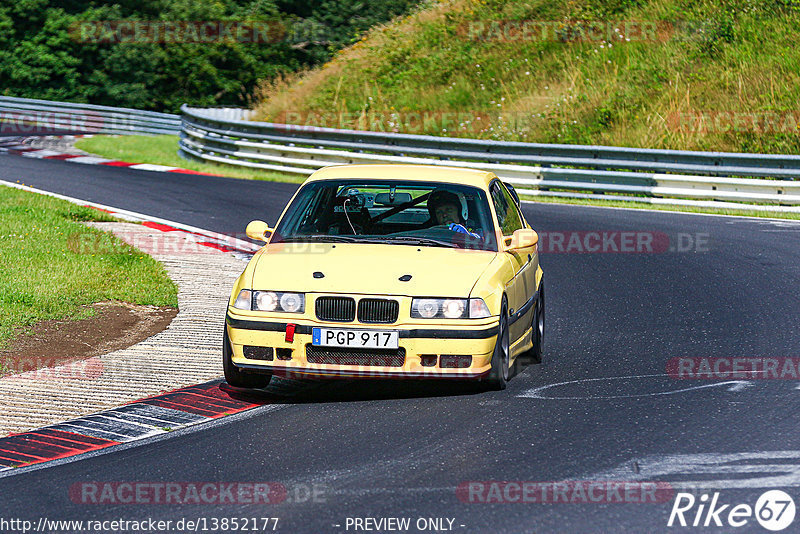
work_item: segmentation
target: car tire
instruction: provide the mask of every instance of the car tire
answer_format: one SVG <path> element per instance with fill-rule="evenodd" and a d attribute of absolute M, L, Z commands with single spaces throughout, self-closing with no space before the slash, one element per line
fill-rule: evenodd
<path fill-rule="evenodd" d="M 539 292 L 532 321 L 532 339 L 533 345 L 529 352 L 530 360 L 534 363 L 541 363 L 543 358 L 545 323 L 545 299 L 544 282 L 542 278 L 540 283 Z"/>
<path fill-rule="evenodd" d="M 222 353 L 224 377 L 227 383 L 231 386 L 239 388 L 264 388 L 271 382 L 272 374 L 261 374 L 244 372 L 236 367 L 232 361 L 232 351 L 226 328 L 223 336 Z"/>
<path fill-rule="evenodd" d="M 491 367 L 486 382 L 487 387 L 492 390 L 503 390 L 506 388 L 509 376 L 509 369 L 510 349 L 508 323 L 508 306 L 507 299 L 504 294 L 502 301 L 498 329 L 497 339 L 491 361 Z"/>

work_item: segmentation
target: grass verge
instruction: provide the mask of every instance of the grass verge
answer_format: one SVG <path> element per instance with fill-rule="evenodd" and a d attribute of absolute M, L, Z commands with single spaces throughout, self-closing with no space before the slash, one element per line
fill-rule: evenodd
<path fill-rule="evenodd" d="M 42 320 L 81 319 L 92 315 L 94 311 L 84 306 L 95 302 L 115 300 L 144 305 L 177 307 L 177 287 L 169 278 L 163 266 L 151 257 L 129 246 L 110 234 L 81 225 L 80 221 L 114 221 L 107 214 L 58 199 L 0 186 L 0 256 L 4 259 L 0 265 L 0 348 L 4 348 L 15 335 Z M 91 247 L 79 245 L 91 242 Z M 101 254 L 102 250 L 116 253 Z"/>
<path fill-rule="evenodd" d="M 236 167 L 237 166 L 210 164 L 184 159 L 177 154 L 179 136 L 164 135 L 160 136 L 108 136 L 102 135 L 77 140 L 75 146 L 79 149 L 106 158 L 135 163 L 144 163 L 173 166 L 200 172 L 236 178 L 299 183 L 305 180 L 306 176 Z"/>
<path fill-rule="evenodd" d="M 730 0 L 533 0 L 521 3 L 496 0 L 433 0 L 423 3 L 419 11 L 372 29 L 361 41 L 341 51 L 326 65 L 280 79 L 263 82 L 256 100 L 260 120 L 280 122 L 285 117 L 298 124 L 520 141 L 743 152 L 797 153 L 800 146 L 797 105 L 800 94 L 800 56 L 795 52 L 800 6 L 795 0 L 734 1 Z"/>

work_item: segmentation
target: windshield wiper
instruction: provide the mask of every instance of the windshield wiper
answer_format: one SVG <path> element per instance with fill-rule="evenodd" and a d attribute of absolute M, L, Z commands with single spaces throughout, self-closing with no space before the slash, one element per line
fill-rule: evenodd
<path fill-rule="evenodd" d="M 404 236 L 385 236 L 381 240 L 391 242 L 399 242 L 404 244 L 417 245 L 434 246 L 450 248 L 458 248 L 458 246 L 454 243 L 424 237 Z"/>
<path fill-rule="evenodd" d="M 364 242 L 368 240 L 351 236 L 318 234 L 320 235 L 306 235 L 294 236 L 282 239 L 278 242 L 288 243 L 289 242 L 306 242 L 310 241 L 317 242 L 345 242 L 349 243 L 360 242 Z"/>

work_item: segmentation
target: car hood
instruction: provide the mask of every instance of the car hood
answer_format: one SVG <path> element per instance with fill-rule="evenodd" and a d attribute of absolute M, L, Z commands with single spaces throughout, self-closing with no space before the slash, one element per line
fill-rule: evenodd
<path fill-rule="evenodd" d="M 480 276 L 497 254 L 493 252 L 419 246 L 376 244 L 278 243 L 266 245 L 253 260 L 257 262 L 253 271 L 252 288 L 258 290 L 422 296 L 467 297 Z M 405 275 L 411 275 L 410 281 L 400 281 Z M 325 277 L 315 278 L 314 272 L 322 273 Z"/>

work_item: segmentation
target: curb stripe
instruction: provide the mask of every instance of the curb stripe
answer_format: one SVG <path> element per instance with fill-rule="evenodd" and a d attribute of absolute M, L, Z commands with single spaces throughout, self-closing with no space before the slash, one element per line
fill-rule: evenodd
<path fill-rule="evenodd" d="M 166 232 L 179 231 L 179 229 L 163 224 L 149 221 L 145 221 L 140 224 L 146 227 Z"/>
<path fill-rule="evenodd" d="M 46 149 L 34 149 L 29 151 L 25 151 L 22 155 L 26 157 L 41 158 L 45 158 L 61 154 L 61 153 L 52 150 Z"/>
<path fill-rule="evenodd" d="M 37 463 L 45 460 L 41 457 L 38 457 L 12 451 L 7 451 L 3 450 L 0 454 L 1 454 L 0 458 L 13 462 L 10 466 L 13 466 L 25 463 Z"/>
<path fill-rule="evenodd" d="M 104 444 L 105 440 L 77 434 L 71 432 L 58 430 L 50 428 L 44 428 L 31 433 L 31 434 L 49 437 L 56 439 L 67 441 L 74 444 L 73 447 L 77 447 L 90 449 L 92 447 Z"/>
<path fill-rule="evenodd" d="M 119 161 L 113 160 L 115 161 L 107 161 L 100 163 L 102 165 L 118 167 L 129 167 L 136 164 L 127 162 Z"/>
<path fill-rule="evenodd" d="M 48 441 L 48 438 L 44 437 L 44 438 L 37 434 L 33 433 L 27 436 L 28 443 L 35 444 L 41 444 L 34 446 L 41 447 L 41 450 L 50 450 L 64 452 L 71 451 L 75 448 L 67 444 L 61 444 Z"/>
<path fill-rule="evenodd" d="M 224 245 L 217 244 L 208 242 L 198 242 L 197 244 L 208 247 L 216 249 L 222 252 L 245 252 L 238 249 Z"/>
<path fill-rule="evenodd" d="M 316 380 L 286 380 L 276 377 L 267 389 L 260 391 L 257 398 L 231 387 L 219 380 L 191 386 L 132 402 L 122 406 L 28 432 L 10 435 L 0 439 L 0 470 L 4 476 L 15 467 L 31 465 L 74 456 L 154 436 L 245 411 L 268 404 L 283 404 L 285 399 L 317 384 Z"/>
<path fill-rule="evenodd" d="M 44 158 L 45 159 L 58 160 L 65 160 L 79 157 L 78 155 L 68 154 L 59 154 L 57 155 L 49 156 Z"/>
<path fill-rule="evenodd" d="M 71 163 L 94 164 L 99 164 L 111 161 L 113 161 L 106 158 L 102 158 L 93 156 L 76 156 L 76 157 L 65 160 Z"/>
<path fill-rule="evenodd" d="M 37 444 L 26 437 L 25 441 L 19 440 L 15 443 L 6 446 L 5 452 L 9 452 L 29 455 L 38 459 L 46 459 L 52 456 L 56 456 L 63 453 L 64 447 L 54 446 L 51 444 Z"/>
<path fill-rule="evenodd" d="M 118 167 L 125 167 L 154 172 L 166 172 L 193 175 L 224 177 L 224 175 L 191 170 L 173 166 L 147 163 L 135 163 L 109 159 L 96 156 L 85 156 L 73 154 L 61 153 L 48 149 L 39 149 L 20 143 L 24 138 L 17 138 L 16 140 L 6 143 L 0 142 L 0 151 L 15 155 L 45 159 L 69 161 L 75 163 L 104 165 Z M 77 137 L 92 137 L 90 136 L 73 136 Z M 52 136 L 60 138 L 64 136 Z"/>
<path fill-rule="evenodd" d="M 177 169 L 177 167 L 154 164 L 144 163 L 140 163 L 131 165 L 130 168 L 137 170 L 153 171 L 160 172 L 169 172 L 173 170 Z"/>
<path fill-rule="evenodd" d="M 166 172 L 177 173 L 194 175 L 213 176 L 219 177 L 223 175 L 221 175 L 197 171 L 186 169 L 178 168 L 174 169 Z"/>

